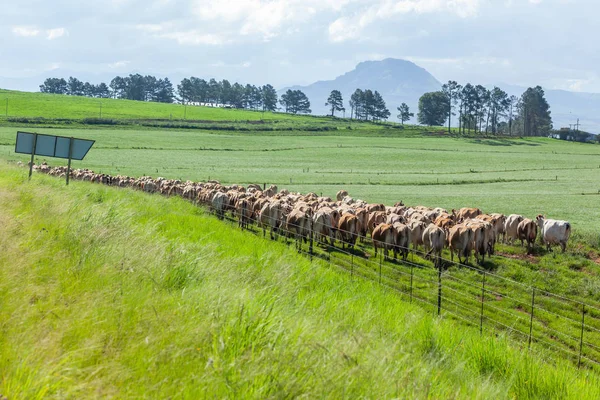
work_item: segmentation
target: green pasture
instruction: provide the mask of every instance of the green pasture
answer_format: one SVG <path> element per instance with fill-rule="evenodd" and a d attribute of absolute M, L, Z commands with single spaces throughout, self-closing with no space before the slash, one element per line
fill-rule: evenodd
<path fill-rule="evenodd" d="M 542 138 L 518 139 L 485 139 L 457 138 L 422 134 L 403 136 L 400 132 L 391 137 L 363 135 L 351 136 L 302 134 L 279 136 L 257 132 L 245 133 L 228 133 L 199 130 L 150 130 L 23 128 L 0 128 L 0 158 L 27 161 L 27 156 L 13 154 L 16 129 L 94 139 L 97 143 L 84 161 L 72 163 L 75 168 L 89 168 L 98 172 L 136 176 L 146 175 L 201 181 L 216 179 L 226 184 L 239 183 L 275 184 L 282 188 L 305 193 L 310 191 L 333 197 L 339 189 L 347 189 L 351 196 L 373 202 L 392 204 L 401 200 L 406 204 L 444 207 L 448 209 L 467 206 L 480 208 L 486 212 L 517 213 L 532 217 L 540 213 L 552 218 L 570 220 L 575 232 L 591 235 L 592 244 L 599 245 L 597 222 L 600 218 L 600 146 L 567 142 Z M 53 166 L 65 161 L 46 159 Z"/>
<path fill-rule="evenodd" d="M 340 271 L 317 259 L 311 263 L 290 247 L 234 228 L 184 200 L 75 181 L 67 188 L 60 179 L 37 174 L 29 183 L 23 170 L 4 164 L 0 168 L 0 386 L 0 392 L 10 399 L 75 398 L 291 398 L 483 398 L 488 399 L 599 398 L 600 381 L 592 370 L 578 370 L 569 362 L 550 362 L 535 347 L 530 352 L 503 335 L 485 335 L 404 301 L 395 293 Z"/>
<path fill-rule="evenodd" d="M 295 123 L 308 122 L 314 123 L 323 122 L 331 122 L 331 118 L 298 115 L 294 116 L 290 114 L 243 110 L 194 106 L 188 105 L 136 101 L 117 99 L 102 99 L 85 97 L 14 91 L 0 89 L 0 117 L 7 118 L 17 118 L 24 117 L 35 118 L 80 120 L 85 118 L 122 119 L 133 120 L 146 119 L 205 121 L 227 122 L 245 121 L 258 122 L 262 120 L 269 122 L 280 122 L 291 121 Z"/>

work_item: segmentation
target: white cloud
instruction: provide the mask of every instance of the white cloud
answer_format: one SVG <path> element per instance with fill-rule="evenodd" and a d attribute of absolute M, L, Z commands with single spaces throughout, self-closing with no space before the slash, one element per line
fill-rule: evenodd
<path fill-rule="evenodd" d="M 181 45 L 217 45 L 226 44 L 227 40 L 218 35 L 212 34 L 203 33 L 196 30 L 189 31 L 176 31 L 158 34 L 154 36 L 162 38 L 172 39 L 177 41 Z"/>
<path fill-rule="evenodd" d="M 217 23 L 221 26 L 228 26 L 236 34 L 242 36 L 256 36 L 266 41 L 282 34 L 294 34 L 299 32 L 294 25 L 307 22 L 324 11 L 339 12 L 348 4 L 354 2 L 358 2 L 362 0 L 228 0 L 194 0 L 192 8 L 195 16 L 202 21 L 209 21 Z"/>
<path fill-rule="evenodd" d="M 480 0 L 381 0 L 369 6 L 358 11 L 351 17 L 345 16 L 340 17 L 330 24 L 328 28 L 329 38 L 331 42 L 340 42 L 361 37 L 365 28 L 379 20 L 388 20 L 396 18 L 400 15 L 411 13 L 421 14 L 430 13 L 450 13 L 463 18 L 475 17 L 478 13 Z"/>
<path fill-rule="evenodd" d="M 591 81 L 586 79 L 568 79 L 566 82 L 566 88 L 571 91 L 578 92 L 584 91 L 585 87 L 591 83 Z"/>
<path fill-rule="evenodd" d="M 129 61 L 121 60 L 123 61 L 118 61 L 107 65 L 111 69 L 116 69 L 125 67 L 130 64 L 130 61 Z"/>
<path fill-rule="evenodd" d="M 24 37 L 34 37 L 38 35 L 40 31 L 36 27 L 32 26 L 14 26 L 12 29 L 12 33 L 17 36 Z"/>
<path fill-rule="evenodd" d="M 57 38 L 59 38 L 63 36 L 68 35 L 68 31 L 64 28 L 60 27 L 61 28 L 57 28 L 46 30 L 46 36 L 48 40 L 53 40 Z"/>

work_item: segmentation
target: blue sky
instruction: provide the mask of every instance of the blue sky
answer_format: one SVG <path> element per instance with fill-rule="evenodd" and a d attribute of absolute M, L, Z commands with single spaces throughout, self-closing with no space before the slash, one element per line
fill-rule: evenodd
<path fill-rule="evenodd" d="M 442 82 L 453 78 L 461 83 L 506 84 L 525 86 L 540 84 L 549 89 L 600 92 L 600 52 L 598 48 L 599 28 L 593 22 L 600 12 L 600 1 L 594 0 L 214 0 L 108 0 L 101 1 L 33 0 L 3 1 L 0 10 L 0 84 L 7 82 L 16 89 L 34 90 L 44 77 L 72 75 L 95 82 L 134 72 L 171 77 L 176 84 L 183 76 L 212 77 L 257 84 L 270 83 L 277 87 L 331 79 L 351 69 L 360 61 L 391 57 L 408 59 L 427 69 Z"/>

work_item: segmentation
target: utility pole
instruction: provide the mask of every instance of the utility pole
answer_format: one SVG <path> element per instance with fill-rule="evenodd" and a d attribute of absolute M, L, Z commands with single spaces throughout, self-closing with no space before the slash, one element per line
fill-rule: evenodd
<path fill-rule="evenodd" d="M 579 117 L 577 120 L 577 123 L 575 124 L 576 128 L 576 132 L 579 133 L 579 128 L 580 124 L 579 121 Z"/>

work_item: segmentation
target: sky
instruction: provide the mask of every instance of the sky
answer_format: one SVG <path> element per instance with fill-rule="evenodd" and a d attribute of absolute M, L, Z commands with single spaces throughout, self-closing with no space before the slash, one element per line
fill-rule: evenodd
<path fill-rule="evenodd" d="M 187 76 L 223 79 L 259 85 L 270 83 L 277 88 L 331 79 L 353 69 L 358 62 L 392 57 L 410 60 L 425 68 L 441 81 L 456 80 L 461 83 L 504 84 L 523 86 L 541 85 L 546 88 L 600 93 L 600 54 L 598 40 L 600 28 L 595 23 L 600 13 L 600 0 L 209 0 L 19 0 L 0 0 L 0 87 L 35 91 L 44 78 L 74 76 L 93 83 L 108 82 L 115 76 L 139 73 L 171 78 L 174 83 Z"/>

